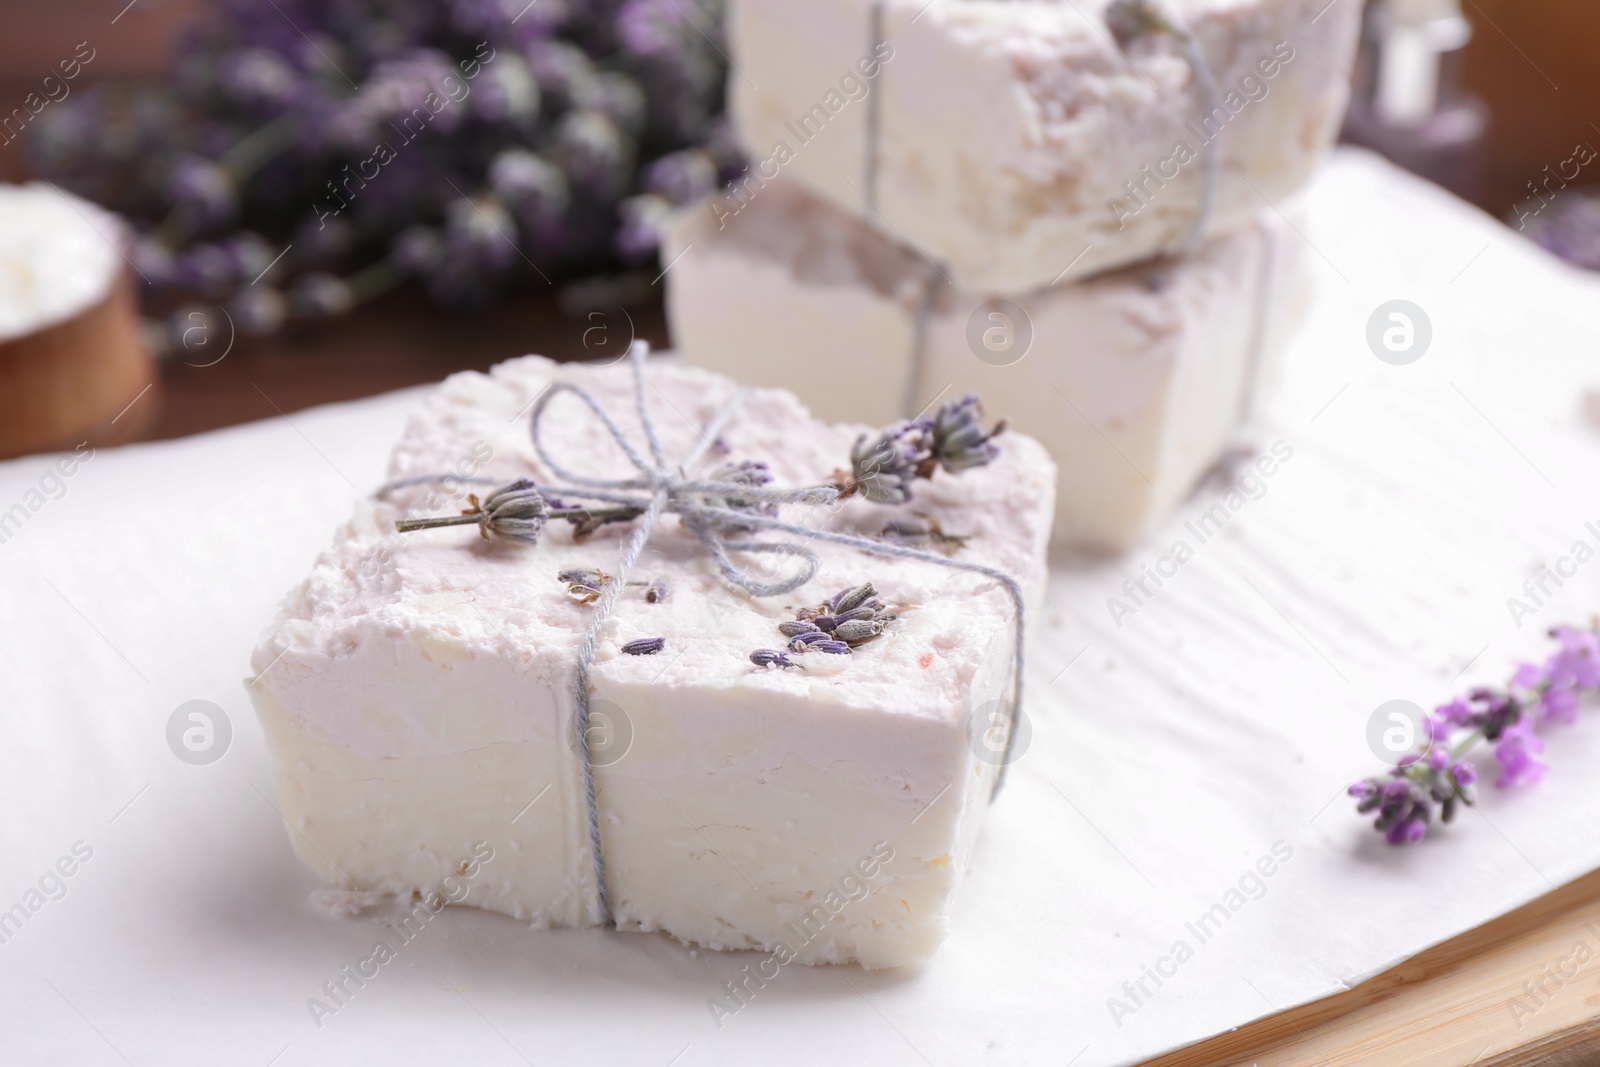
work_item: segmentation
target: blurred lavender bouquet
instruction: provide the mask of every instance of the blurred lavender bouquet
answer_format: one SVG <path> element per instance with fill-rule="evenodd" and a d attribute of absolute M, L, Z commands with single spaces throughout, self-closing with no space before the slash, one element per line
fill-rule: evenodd
<path fill-rule="evenodd" d="M 290 319 L 334 316 L 414 276 L 439 305 L 477 307 L 516 287 L 588 278 L 587 291 L 614 290 L 656 254 L 660 226 L 670 208 L 713 190 L 741 166 L 722 120 L 721 0 L 274 0 L 220 0 L 213 16 L 181 42 L 172 76 L 159 86 L 96 86 L 49 111 L 32 141 L 33 164 L 43 175 L 124 215 L 139 233 L 130 259 L 146 281 L 150 308 L 198 298 L 222 304 L 244 332 L 269 333 Z M 179 337 L 188 320 L 180 308 L 170 328 Z"/>

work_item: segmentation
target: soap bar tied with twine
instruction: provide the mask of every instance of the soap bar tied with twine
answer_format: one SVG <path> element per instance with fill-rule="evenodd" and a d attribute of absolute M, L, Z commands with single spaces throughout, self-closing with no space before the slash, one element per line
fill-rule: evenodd
<path fill-rule="evenodd" d="M 399 532 L 465 524 L 477 525 L 483 537 L 536 546 L 545 524 L 552 519 L 594 517 L 639 520 L 624 548 L 614 581 L 604 583 L 584 637 L 574 674 L 574 748 L 580 760 L 599 911 L 606 925 L 614 920 L 602 848 L 589 736 L 590 674 L 599 636 L 661 514 L 677 514 L 730 584 L 755 597 L 779 596 L 797 589 L 815 577 L 821 560 L 805 541 L 816 540 L 848 546 L 873 555 L 916 561 L 991 578 L 1007 591 L 1014 608 L 1015 648 L 1009 716 L 1013 728 L 1023 695 L 1025 617 L 1021 583 L 1001 570 L 893 543 L 782 521 L 775 505 L 831 506 L 852 493 L 883 502 L 896 500 L 901 483 L 887 481 L 896 464 L 909 463 L 905 473 L 927 472 L 926 443 L 945 437 L 947 469 L 958 469 L 994 452 L 986 436 L 976 436 L 965 414 L 977 403 L 972 397 L 952 405 L 943 425 L 937 419 L 904 423 L 857 443 L 852 472 L 839 483 L 790 488 L 753 485 L 747 480 L 694 479 L 687 476 L 749 394 L 741 388 L 701 432 L 699 446 L 678 466 L 668 464 L 646 400 L 645 365 L 648 346 L 636 341 L 629 351 L 637 412 L 649 451 L 642 455 L 591 393 L 570 381 L 555 381 L 536 402 L 529 420 L 535 452 L 562 485 L 543 485 L 523 477 L 490 492 L 472 511 L 458 516 L 397 521 Z M 599 419 L 638 473 L 626 479 L 598 479 L 574 473 L 553 457 L 544 440 L 544 417 L 552 399 L 566 392 L 575 395 Z M 737 567 L 731 554 L 762 554 L 794 558 L 799 564 L 792 573 L 768 582 Z M 595 501 L 611 507 L 599 509 L 551 507 L 551 498 Z M 388 483 L 379 493 L 442 478 L 430 475 Z M 999 790 L 1015 729 L 1007 729 L 1007 750 L 994 786 Z M 794 541 L 753 540 L 761 532 L 789 534 Z"/>
<path fill-rule="evenodd" d="M 1172 37 L 1193 72 L 1203 116 L 1210 117 L 1220 105 L 1221 94 L 1210 65 L 1193 33 L 1159 0 L 1112 0 L 1104 14 L 1105 25 L 1122 57 L 1132 64 L 1125 51 L 1136 39 L 1160 32 Z M 950 283 L 941 266 L 891 225 L 897 236 L 923 259 L 928 266 L 913 316 L 910 367 L 901 405 L 904 414 L 916 410 L 926 363 L 927 334 L 940 280 Z M 1203 169 L 1195 219 L 1186 237 L 1166 254 L 1185 257 L 1198 251 L 1207 238 L 1218 186 L 1220 155 L 1216 145 L 1220 132 L 1202 145 Z M 868 94 L 864 120 L 865 140 L 862 157 L 861 190 L 864 220 L 885 219 L 878 203 L 878 184 L 881 120 L 881 84 Z M 872 0 L 868 10 L 868 55 L 876 55 L 888 44 L 884 23 L 886 0 Z M 886 70 L 879 70 L 878 79 L 887 77 Z M 1152 283 L 1159 285 L 1159 267 Z M 921 17 L 925 6 L 911 21 Z"/>

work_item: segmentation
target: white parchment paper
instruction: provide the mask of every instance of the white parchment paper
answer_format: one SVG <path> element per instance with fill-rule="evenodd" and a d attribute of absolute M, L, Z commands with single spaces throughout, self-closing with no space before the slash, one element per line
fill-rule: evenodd
<path fill-rule="evenodd" d="M 1600 383 L 1600 281 L 1564 267 L 1475 211 L 1367 156 L 1341 154 L 1319 179 L 1297 219 L 1320 278 L 1316 305 L 1274 396 L 1242 438 L 1261 454 L 1293 452 L 1228 506 L 1227 490 L 1209 486 L 1142 548 L 1119 560 L 1060 559 L 1032 651 L 1031 741 L 991 813 L 947 943 L 930 965 L 904 973 L 787 967 L 719 1029 L 706 1004 L 753 957 L 692 951 L 657 935 L 537 930 L 471 909 L 448 910 L 317 1026 L 306 1003 L 373 949 L 374 925 L 320 915 L 270 799 L 271 770 L 241 683 L 252 642 L 358 495 L 375 486 L 416 392 L 280 417 L 194 439 L 104 451 L 56 482 L 50 456 L 0 463 L 0 513 L 20 502 L 28 513 L 0 545 L 0 909 L 24 905 L 0 947 L 0 1062 L 36 1064 L 568 1063 L 607 1064 L 1127 1064 L 1327 994 L 1600 866 L 1600 713 L 1550 735 L 1550 778 L 1532 790 L 1486 793 L 1482 807 L 1417 849 L 1389 850 L 1352 812 L 1342 787 L 1377 767 L 1365 737 L 1372 710 L 1394 698 L 1431 706 L 1465 683 L 1503 680 L 1514 658 L 1542 650 L 1547 625 L 1588 618 L 1600 602 L 1600 558 L 1578 566 L 1535 605 L 1522 585 L 1584 544 L 1600 551 L 1600 434 L 1582 421 L 1581 392 Z M 168 716 L 194 698 L 221 705 L 234 731 L 226 756 L 207 767 L 181 763 L 166 746 Z M 1372 311 L 1395 298 L 1416 303 L 1432 323 L 1429 350 L 1409 367 L 1381 363 L 1365 340 Z M 1534 609 L 1514 620 L 1509 597 Z"/>

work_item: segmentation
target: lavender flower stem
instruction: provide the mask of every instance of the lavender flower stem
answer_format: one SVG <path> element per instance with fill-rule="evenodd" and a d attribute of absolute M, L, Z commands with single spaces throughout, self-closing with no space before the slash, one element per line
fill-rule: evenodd
<path fill-rule="evenodd" d="M 477 524 L 482 519 L 482 512 L 471 512 L 458 515 L 396 520 L 395 530 L 402 533 L 425 529 Z M 555 520 L 577 518 L 585 518 L 608 521 L 634 518 L 643 513 L 641 509 L 633 507 L 619 507 L 607 509 L 555 509 L 547 512 L 547 517 Z"/>

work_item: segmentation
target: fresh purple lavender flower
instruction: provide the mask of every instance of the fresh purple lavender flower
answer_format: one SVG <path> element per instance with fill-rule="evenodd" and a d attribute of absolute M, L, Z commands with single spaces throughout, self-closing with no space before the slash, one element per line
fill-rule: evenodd
<path fill-rule="evenodd" d="M 409 227 L 398 235 L 392 245 L 390 256 L 395 264 L 408 272 L 424 278 L 430 277 L 444 259 L 444 241 L 439 231 L 432 227 L 417 225 Z"/>
<path fill-rule="evenodd" d="M 641 175 L 641 184 L 646 191 L 661 195 L 674 205 L 683 205 L 696 201 L 714 191 L 718 183 L 718 169 L 715 161 L 709 153 L 699 148 L 689 148 L 670 153 L 660 157 L 646 166 Z"/>
<path fill-rule="evenodd" d="M 621 646 L 621 651 L 626 654 L 638 656 L 656 654 L 664 649 L 665 641 L 664 637 L 634 639 Z"/>
<path fill-rule="evenodd" d="M 1500 788 L 1536 784 L 1542 780 L 1547 770 L 1547 765 L 1535 758 L 1544 751 L 1545 742 L 1533 733 L 1533 722 L 1525 718 L 1504 729 L 1495 746 L 1495 755 L 1501 769 L 1495 783 Z"/>
<path fill-rule="evenodd" d="M 513 147 L 500 152 L 489 165 L 489 186 L 494 195 L 519 215 L 539 219 L 554 217 L 566 208 L 569 200 L 569 187 L 565 174 L 557 167 L 533 152 L 521 147 Z"/>
<path fill-rule="evenodd" d="M 630 264 L 642 263 L 657 255 L 667 222 L 672 213 L 672 204 L 660 195 L 648 193 L 624 199 L 618 206 L 619 226 L 615 239 L 615 250 L 623 261 Z"/>
<path fill-rule="evenodd" d="M 355 297 L 347 282 L 323 271 L 302 275 L 294 281 L 289 293 L 289 304 L 293 313 L 301 317 L 311 319 L 334 317 L 344 313 L 355 305 Z"/>
<path fill-rule="evenodd" d="M 603 198 L 610 198 L 620 191 L 632 166 L 633 148 L 631 140 L 611 116 L 598 110 L 582 110 L 568 113 L 559 123 L 556 132 L 556 155 L 571 182 Z"/>
<path fill-rule="evenodd" d="M 185 233 L 195 234 L 213 230 L 231 222 L 238 213 L 238 197 L 234 180 L 226 168 L 210 160 L 192 156 L 179 160 L 173 167 L 166 187 L 176 221 Z"/>
<path fill-rule="evenodd" d="M 85 87 L 40 115 L 26 147 L 39 174 L 128 215 L 139 233 L 158 235 L 166 247 L 130 253 L 155 289 L 162 309 L 192 295 L 255 311 L 260 329 L 276 320 L 274 297 L 240 296 L 265 266 L 251 237 L 235 245 L 226 233 L 241 216 L 259 227 L 272 253 L 293 246 L 267 278 L 300 316 L 333 314 L 394 284 L 390 264 L 422 279 L 439 304 L 481 304 L 515 281 L 543 284 L 524 259 L 560 286 L 578 275 L 602 276 L 649 257 L 660 233 L 661 204 L 691 201 L 734 172 L 741 160 L 721 111 L 727 61 L 720 52 L 722 0 L 610 0 L 602 5 L 563 0 L 451 0 L 444 4 L 382 5 L 360 13 L 299 0 L 263 6 L 227 0 L 181 40 L 170 76 L 157 86 L 132 90 Z M 494 223 L 495 242 L 451 200 L 465 191 Z M 297 283 L 297 276 L 326 271 L 350 277 L 355 288 L 336 292 L 321 279 Z M 642 155 L 654 162 L 647 175 L 635 163 Z"/>
<path fill-rule="evenodd" d="M 281 54 L 264 48 L 247 48 L 235 53 L 218 67 L 220 87 L 223 93 L 245 107 L 268 113 L 274 113 L 288 107 L 294 100 L 300 89 L 299 74 Z"/>
<path fill-rule="evenodd" d="M 540 106 L 539 87 L 526 61 L 519 56 L 507 52 L 496 56 L 492 63 L 483 66 L 473 85 L 469 101 L 474 115 L 485 122 L 508 125 L 517 128 L 531 128 L 538 114 Z"/>
<path fill-rule="evenodd" d="M 607 116 L 623 131 L 631 137 L 642 131 L 647 113 L 647 102 L 643 92 L 635 81 L 624 74 L 603 70 L 592 78 L 580 81 L 575 89 L 573 105 L 576 109 L 592 111 Z"/>
<path fill-rule="evenodd" d="M 356 247 L 357 237 L 355 226 L 340 216 L 329 215 L 321 218 L 307 217 L 295 228 L 291 241 L 293 258 L 296 264 L 313 269 L 324 269 L 348 255 Z M 273 278 L 284 268 L 281 262 L 274 270 Z"/>
<path fill-rule="evenodd" d="M 1549 767 L 1538 758 L 1545 750 L 1545 741 L 1534 731 L 1545 722 L 1574 722 L 1581 697 L 1600 689 L 1600 635 L 1594 630 L 1562 626 L 1550 631 L 1561 647 L 1544 662 L 1518 664 L 1506 689 L 1478 686 L 1438 707 L 1425 720 L 1426 744 L 1421 752 L 1406 756 L 1386 775 L 1369 778 L 1350 786 L 1350 794 L 1358 799 L 1358 813 L 1379 812 L 1375 825 L 1392 844 L 1414 843 L 1424 838 L 1437 804 L 1443 822 L 1449 822 L 1459 804 L 1474 803 L 1475 765 L 1460 758 L 1481 741 L 1492 743 L 1499 769 L 1494 784 L 1501 789 L 1539 783 Z"/>

